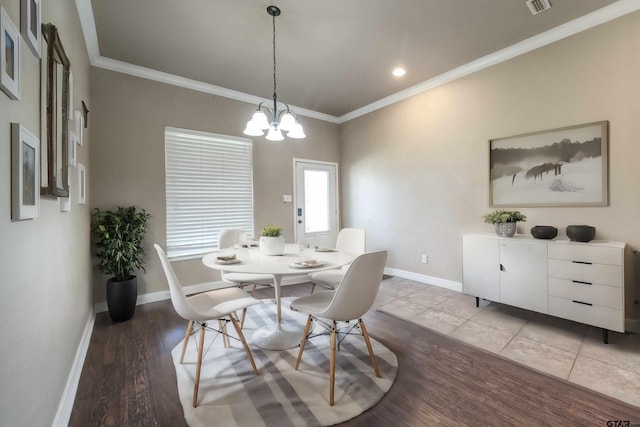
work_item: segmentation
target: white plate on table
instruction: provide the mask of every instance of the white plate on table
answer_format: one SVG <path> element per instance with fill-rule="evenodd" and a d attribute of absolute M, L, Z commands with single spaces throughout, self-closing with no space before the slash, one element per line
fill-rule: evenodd
<path fill-rule="evenodd" d="M 289 265 L 291 268 L 302 269 L 316 268 L 325 265 L 325 263 L 320 261 L 314 260 L 309 260 L 307 261 L 302 261 L 294 262 Z"/>
<path fill-rule="evenodd" d="M 241 262 L 242 261 L 238 259 L 224 260 L 216 259 L 215 262 L 217 264 L 223 265 L 227 265 L 236 264 Z"/>

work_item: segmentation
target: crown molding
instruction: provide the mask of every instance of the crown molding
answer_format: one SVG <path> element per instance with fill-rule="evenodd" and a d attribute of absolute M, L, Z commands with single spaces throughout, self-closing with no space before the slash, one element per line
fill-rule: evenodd
<path fill-rule="evenodd" d="M 586 15 L 463 65 L 413 86 L 338 117 L 291 105 L 297 114 L 337 124 L 341 124 L 416 95 L 547 45 L 630 13 L 640 10 L 640 0 L 620 0 Z M 271 102 L 271 100 L 245 93 L 151 69 L 104 57 L 100 55 L 94 16 L 90 0 L 75 0 L 90 61 L 93 66 L 160 82 L 253 104 L 264 102 Z"/>
<path fill-rule="evenodd" d="M 272 100 L 266 99 L 242 92 L 229 89 L 159 71 L 125 62 L 99 56 L 92 63 L 93 66 L 134 76 L 172 85 L 201 92 L 224 97 L 256 105 L 262 102 L 272 103 Z M 291 105 L 288 106 L 295 111 L 297 115 L 313 118 L 333 123 L 338 123 L 338 117 Z"/>
<path fill-rule="evenodd" d="M 345 114 L 339 117 L 339 123 L 343 123 L 411 97 L 476 72 L 529 52 L 627 14 L 640 10 L 640 0 L 619 0 L 618 1 L 584 16 L 576 19 L 505 48 L 458 67 L 406 89 Z"/>

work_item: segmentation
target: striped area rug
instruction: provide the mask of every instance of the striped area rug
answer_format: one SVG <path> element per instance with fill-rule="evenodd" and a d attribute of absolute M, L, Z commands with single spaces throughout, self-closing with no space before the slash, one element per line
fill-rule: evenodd
<path fill-rule="evenodd" d="M 328 402 L 329 392 L 329 336 L 319 336 L 307 341 L 299 372 L 294 369 L 298 348 L 280 351 L 263 350 L 251 344 L 251 336 L 257 328 L 274 323 L 276 319 L 276 307 L 273 301 L 266 301 L 261 305 L 250 307 L 243 331 L 248 341 L 261 375 L 255 375 L 240 343 L 231 338 L 231 348 L 225 349 L 220 335 L 208 330 L 206 334 L 200 384 L 198 408 L 192 407 L 196 355 L 196 335 L 191 337 L 183 364 L 179 363 L 182 341 L 172 351 L 177 376 L 178 390 L 186 421 L 191 427 L 206 426 L 226 427 L 237 426 L 328 426 L 351 419 L 376 404 L 390 388 L 395 379 L 397 371 L 397 358 L 390 350 L 376 340 L 371 340 L 382 378 L 376 378 L 363 338 L 358 334 L 347 336 L 342 342 L 336 357 L 335 405 L 331 407 Z M 283 321 L 289 324 L 297 323 L 302 332 L 306 317 L 289 309 L 289 300 L 283 299 Z M 322 328 L 317 324 L 315 332 L 320 332 Z M 230 334 L 234 327 L 228 325 Z"/>

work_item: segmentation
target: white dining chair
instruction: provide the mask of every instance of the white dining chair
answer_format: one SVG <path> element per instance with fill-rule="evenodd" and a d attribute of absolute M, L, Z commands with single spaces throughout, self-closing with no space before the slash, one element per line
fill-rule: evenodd
<path fill-rule="evenodd" d="M 353 228 L 342 228 L 338 234 L 336 242 L 336 250 L 355 256 L 359 255 L 365 252 L 366 248 L 366 234 L 363 229 Z M 348 264 L 339 269 L 323 271 L 309 274 L 309 278 L 312 283 L 311 293 L 313 293 L 317 284 L 327 289 L 335 289 L 342 279 L 349 265 Z"/>
<path fill-rule="evenodd" d="M 327 290 L 295 299 L 291 304 L 291 309 L 308 315 L 306 325 L 301 339 L 299 351 L 295 367 L 298 371 L 306 342 L 312 329 L 312 324 L 314 320 L 329 332 L 331 349 L 329 366 L 330 384 L 329 401 L 330 405 L 334 406 L 335 367 L 336 347 L 339 340 L 337 335 L 343 333 L 338 329 L 337 322 L 348 322 L 356 320 L 354 325 L 348 324 L 346 328 L 347 334 L 354 329 L 358 329 L 364 338 L 376 377 L 381 377 L 370 340 L 363 321 L 362 317 L 371 307 L 376 297 L 382 279 L 388 251 L 375 251 L 362 254 L 355 258 L 345 273 L 339 285 L 335 291 Z"/>
<path fill-rule="evenodd" d="M 253 285 L 252 294 L 258 285 L 273 285 L 273 278 L 271 275 L 263 274 L 238 273 L 232 272 L 225 272 L 224 269 L 221 273 L 221 279 L 226 282 L 234 284 L 238 286 L 242 289 L 246 286 Z M 218 250 L 233 248 L 234 246 L 243 244 L 246 240 L 245 233 L 240 229 L 228 228 L 224 228 L 220 230 L 218 237 Z M 240 322 L 242 327 L 244 323 L 244 315 Z"/>
<path fill-rule="evenodd" d="M 172 304 L 176 312 L 183 318 L 189 322 L 185 334 L 180 363 L 183 363 L 189 337 L 197 332 L 193 330 L 194 323 L 199 326 L 199 333 L 198 352 L 194 385 L 193 408 L 197 407 L 199 384 L 205 333 L 207 329 L 221 334 L 224 339 L 225 347 L 229 347 L 228 342 L 229 336 L 226 331 L 226 322 L 231 321 L 241 342 L 256 375 L 259 373 L 235 313 L 238 310 L 242 310 L 245 314 L 248 307 L 262 303 L 262 301 L 254 298 L 242 289 L 235 287 L 214 290 L 187 297 L 184 293 L 171 264 L 165 252 L 158 244 L 153 244 L 159 257 L 169 285 Z M 207 324 L 211 320 L 218 320 L 219 329 L 212 328 Z"/>

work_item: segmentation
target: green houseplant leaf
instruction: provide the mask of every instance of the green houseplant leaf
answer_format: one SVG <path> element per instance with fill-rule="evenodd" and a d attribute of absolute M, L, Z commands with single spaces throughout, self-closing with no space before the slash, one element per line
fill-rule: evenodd
<path fill-rule="evenodd" d="M 277 237 L 281 235 L 282 228 L 272 225 L 267 225 L 262 229 L 261 236 L 270 237 Z"/>
<path fill-rule="evenodd" d="M 99 259 L 98 270 L 105 274 L 113 276 L 116 281 L 123 281 L 128 279 L 133 271 L 144 270 L 143 263 L 144 249 L 142 244 L 151 215 L 143 209 L 138 210 L 134 205 L 130 207 L 119 207 L 114 211 L 95 208 L 92 212 L 91 231 L 93 235 L 97 255 Z"/>
<path fill-rule="evenodd" d="M 485 223 L 493 224 L 513 222 L 526 221 L 526 216 L 518 211 L 513 211 L 499 210 L 497 211 L 491 212 L 484 215 L 483 218 Z"/>

